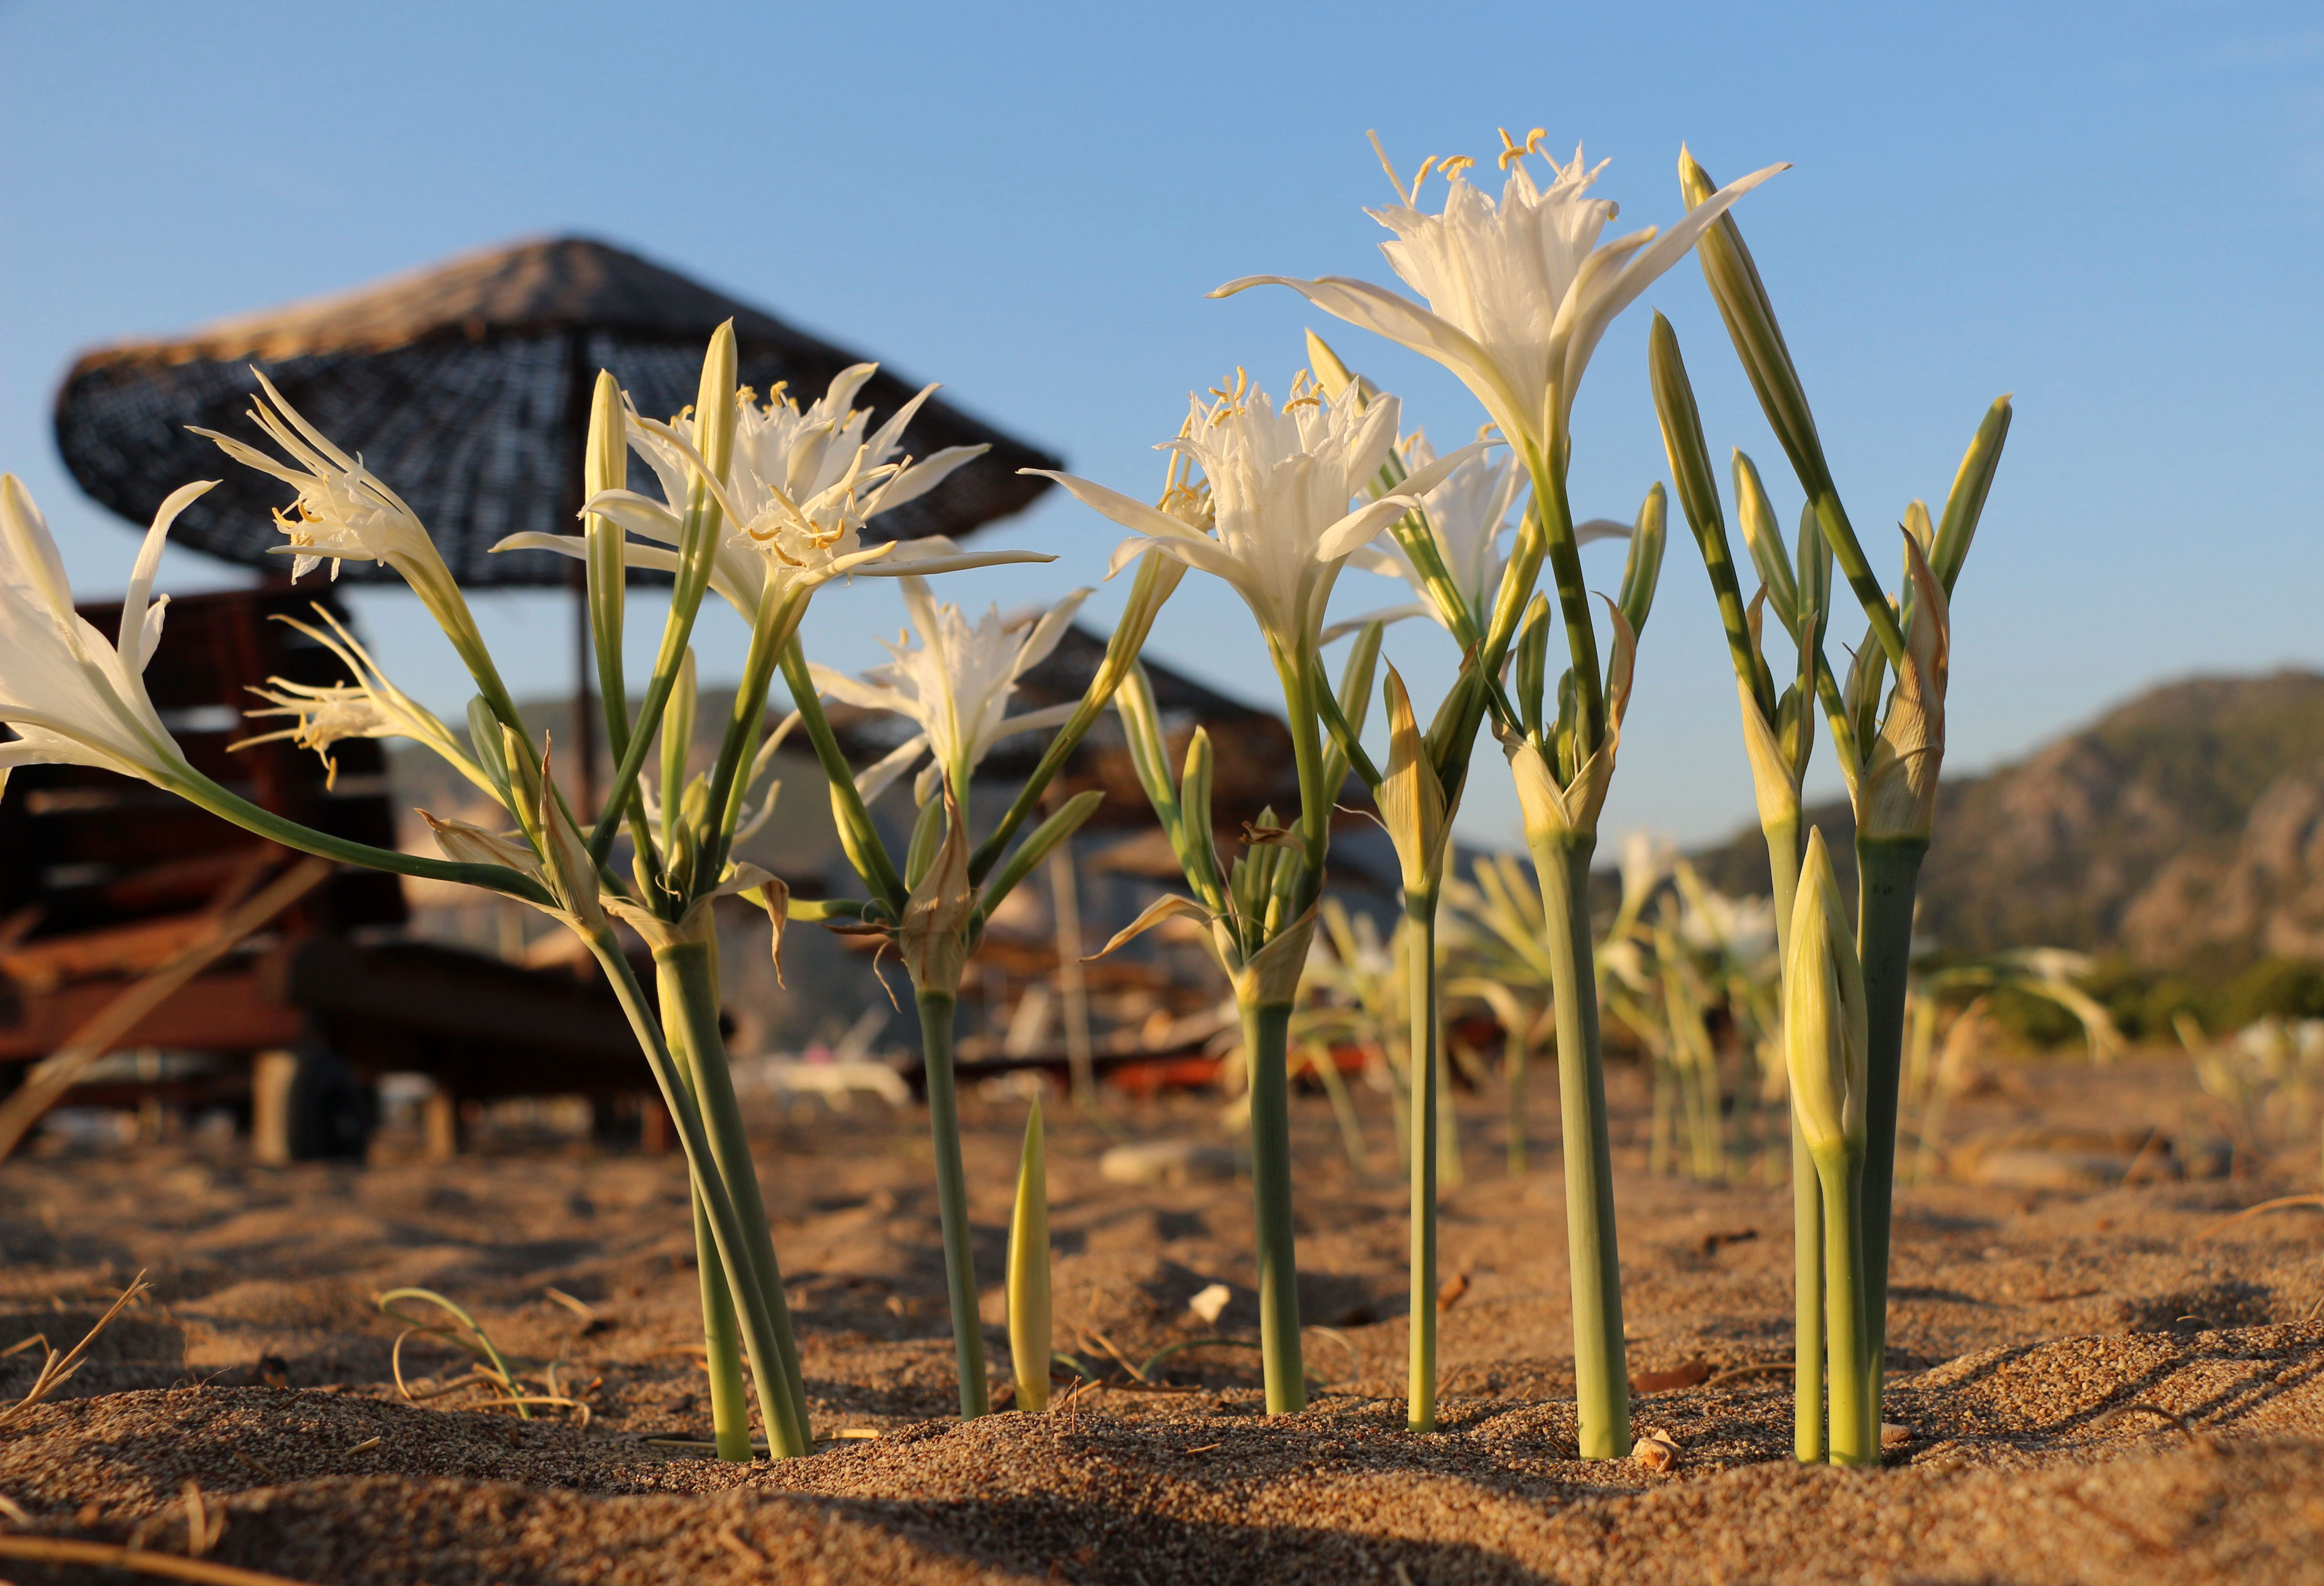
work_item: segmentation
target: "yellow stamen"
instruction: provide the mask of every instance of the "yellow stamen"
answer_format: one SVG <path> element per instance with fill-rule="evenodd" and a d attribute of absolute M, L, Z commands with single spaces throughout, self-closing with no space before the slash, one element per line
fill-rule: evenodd
<path fill-rule="evenodd" d="M 1506 171 L 1512 163 L 1521 161 L 1525 156 L 1536 152 L 1546 137 L 1545 129 L 1537 127 L 1531 130 L 1522 145 L 1513 139 L 1505 128 L 1498 129 L 1504 146 L 1498 159 L 1500 169 Z"/>

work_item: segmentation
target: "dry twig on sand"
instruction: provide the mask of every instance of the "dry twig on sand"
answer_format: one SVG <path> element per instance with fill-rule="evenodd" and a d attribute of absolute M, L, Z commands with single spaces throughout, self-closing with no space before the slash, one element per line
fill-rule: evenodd
<path fill-rule="evenodd" d="M 2278 1210 L 2304 1206 L 2324 1206 L 2324 1194 L 2307 1194 L 2274 1198 L 2241 1210 L 2216 1222 L 2197 1234 L 2194 1240 L 2200 1242 L 2244 1220 Z"/>
<path fill-rule="evenodd" d="M 0 1537 L 0 1558 L 32 1562 L 87 1564 L 213 1586 L 306 1586 L 289 1578 L 203 1560 L 133 1548 L 122 1545 L 71 1539 L 19 1535 Z"/>
<path fill-rule="evenodd" d="M 71 1350 L 61 1356 L 49 1348 L 42 1368 L 30 1389 L 18 1402 L 0 1411 L 0 1430 L 11 1425 L 76 1373 L 95 1340 L 124 1308 L 150 1290 L 142 1272 Z"/>

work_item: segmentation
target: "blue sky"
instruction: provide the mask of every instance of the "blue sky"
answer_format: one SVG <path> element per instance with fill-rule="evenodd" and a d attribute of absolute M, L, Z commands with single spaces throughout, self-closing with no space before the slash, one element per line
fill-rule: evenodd
<path fill-rule="evenodd" d="M 2156 679 L 2324 662 L 2319 622 L 2319 232 L 2324 232 L 2324 16 L 2298 5 L 1147 6 L 579 6 L 0 5 L 0 466 L 22 473 L 50 513 L 85 596 L 118 590 L 134 548 L 129 530 L 80 498 L 53 456 L 47 405 L 78 349 L 337 289 L 521 235 L 581 231 L 627 245 L 927 381 L 1099 479 L 1148 496 L 1186 393 L 1243 364 L 1273 389 L 1286 383 L 1314 313 L 1282 291 L 1205 302 L 1209 287 L 1250 272 L 1388 275 L 1363 207 L 1388 195 L 1362 134 L 1374 126 L 1406 171 L 1426 153 L 1489 154 L 1497 124 L 1585 143 L 1628 226 L 1674 218 L 1683 140 L 1719 175 L 1794 161 L 1738 210 L 1781 310 L 1851 512 L 1870 539 L 1916 494 L 1938 499 L 1990 398 L 2014 391 L 2018 419 L 1957 604 L 1949 767 L 1996 764 Z M 1732 688 L 1700 561 L 1677 524 L 1605 825 L 1714 836 L 1750 816 Z M 1789 520 L 1799 500 L 1690 263 L 1663 280 L 1599 350 L 1579 404 L 1573 497 L 1582 513 L 1627 517 L 1665 467 L 1644 378 L 1646 309 L 1670 316 L 1688 353 L 1712 447 L 1752 451 Z M 1098 579 L 1116 533 L 1061 495 L 983 538 L 1058 553 L 1053 567 L 960 576 L 953 597 L 1011 604 Z M 1254 697 L 1272 684 L 1247 617 L 1225 590 L 1192 576 L 1155 634 L 1158 657 Z M 466 696 L 456 666 L 406 596 L 373 595 L 358 609 L 392 672 L 447 711 Z M 1325 325 L 1346 356 L 1406 398 L 1409 420 L 1462 438 L 1481 417 L 1449 377 L 1405 352 Z M 567 613 L 553 595 L 484 602 L 520 692 L 567 686 Z M 890 586 L 821 596 L 808 634 L 820 659 L 860 667 L 901 615 Z M 1389 647 L 1425 698 L 1451 675 L 1441 635 L 1413 623 Z M 1462 822 L 1472 839 L 1510 838 L 1515 804 L 1499 775 L 1479 778 Z M 741 643 L 722 613 L 701 646 L 708 672 L 732 671 Z M 163 586 L 190 590 L 234 575 L 184 553 Z M 1383 604 L 1394 589 L 1351 573 L 1342 605 Z M 1611 587 L 1619 554 L 1597 550 L 1592 582 Z"/>

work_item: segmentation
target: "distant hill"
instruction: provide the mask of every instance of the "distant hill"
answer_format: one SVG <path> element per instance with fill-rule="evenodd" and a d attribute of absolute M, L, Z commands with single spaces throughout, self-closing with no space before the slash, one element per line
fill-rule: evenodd
<path fill-rule="evenodd" d="M 2012 766 L 1942 783 L 1935 841 L 1923 874 L 1922 927 L 1946 951 L 1979 952 L 2016 945 L 2047 944 L 2124 955 L 2142 965 L 2228 973 L 2261 955 L 2324 962 L 2324 675 L 2288 670 L 2263 677 L 2193 679 L 2153 689 Z M 1731 891 L 1764 891 L 1769 882 L 1756 827 L 1699 857 L 1713 883 Z M 1852 827 L 1845 803 L 1810 812 L 1840 853 Z"/>

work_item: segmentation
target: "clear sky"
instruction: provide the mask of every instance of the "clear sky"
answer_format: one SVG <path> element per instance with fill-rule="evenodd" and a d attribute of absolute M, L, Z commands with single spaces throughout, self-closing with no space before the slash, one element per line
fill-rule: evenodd
<path fill-rule="evenodd" d="M 1186 394 L 1242 364 L 1279 390 L 1313 322 L 1441 438 L 1464 438 L 1481 415 L 1433 364 L 1320 318 L 1286 291 L 1205 302 L 1207 289 L 1245 272 L 1388 274 L 1363 207 L 1389 195 L 1362 134 L 1374 127 L 1407 171 L 1425 153 L 1490 154 L 1498 124 L 1611 160 L 1598 190 L 1622 202 L 1622 230 L 1681 212 L 1673 162 L 1683 140 L 1720 176 L 1794 161 L 1738 209 L 1777 303 L 1853 517 L 1875 544 L 1915 494 L 1939 500 L 1986 403 L 2014 391 L 2018 419 L 1957 604 L 1949 770 L 1993 765 L 2160 678 L 2324 662 L 2317 605 L 2324 205 L 2324 16 L 2310 4 L 1835 5 L 128 5 L 0 4 L 0 466 L 20 472 L 49 512 L 85 597 L 119 590 L 135 546 L 128 529 L 80 498 L 53 454 L 48 404 L 77 350 L 341 288 L 516 235 L 583 232 L 632 248 L 926 381 L 1098 479 L 1148 497 Z M 1750 816 L 1733 690 L 1701 564 L 1674 510 L 1674 539 L 1605 825 L 1710 837 Z M 1579 404 L 1573 498 L 1582 514 L 1627 517 L 1665 467 L 1644 374 L 1647 309 L 1663 309 L 1685 345 L 1715 455 L 1737 444 L 1757 456 L 1788 522 L 1799 498 L 1690 263 L 1660 282 L 1599 350 Z M 1117 531 L 1061 494 L 981 538 L 1058 553 L 1054 567 L 959 576 L 953 597 L 1012 604 L 1098 579 Z M 1242 607 L 1194 575 L 1156 631 L 1155 653 L 1231 690 L 1263 698 L 1273 684 Z M 406 595 L 376 594 L 358 609 L 392 672 L 447 712 L 466 698 L 458 669 Z M 556 595 L 484 602 L 520 693 L 567 687 L 568 619 Z M 871 581 L 819 597 L 809 643 L 835 666 L 877 660 L 870 634 L 901 621 L 892 586 Z M 1389 646 L 1425 700 L 1452 671 L 1440 633 L 1412 623 Z M 1475 840 L 1512 837 L 1516 807 L 1499 775 L 1479 777 L 1462 824 Z M 722 610 L 702 641 L 706 671 L 733 670 L 741 638 Z M 163 586 L 190 590 L 235 575 L 181 552 Z M 1396 587 L 1351 573 L 1342 606 L 1386 604 Z M 1598 549 L 1590 573 L 1610 589 L 1619 557 Z"/>

